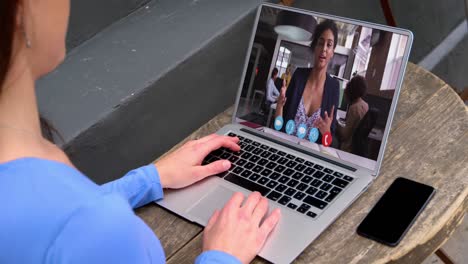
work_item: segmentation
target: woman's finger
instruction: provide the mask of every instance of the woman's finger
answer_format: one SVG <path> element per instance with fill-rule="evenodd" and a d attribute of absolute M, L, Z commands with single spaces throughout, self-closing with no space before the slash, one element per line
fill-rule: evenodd
<path fill-rule="evenodd" d="M 195 141 L 198 143 L 203 143 L 213 139 L 217 137 L 219 137 L 219 135 L 215 134 L 210 134 L 210 135 L 203 137 Z"/>
<path fill-rule="evenodd" d="M 255 208 L 259 202 L 262 197 L 261 196 L 259 192 L 254 192 L 249 195 L 249 196 L 242 207 L 246 215 L 252 215 L 253 212 Z"/>
<path fill-rule="evenodd" d="M 266 240 L 266 239 L 271 232 L 277 224 L 279 221 L 281 217 L 281 213 L 279 209 L 277 208 L 269 215 L 261 225 L 260 228 L 260 234 L 263 244 Z"/>
<path fill-rule="evenodd" d="M 211 229 L 212 227 L 216 222 L 219 216 L 220 212 L 218 209 L 216 209 L 210 218 L 205 228 L 207 230 Z"/>
<path fill-rule="evenodd" d="M 258 227 L 262 219 L 268 211 L 268 201 L 266 198 L 262 197 L 260 201 L 257 204 L 257 205 L 254 210 L 252 216 L 252 220 L 255 221 L 255 225 Z"/>

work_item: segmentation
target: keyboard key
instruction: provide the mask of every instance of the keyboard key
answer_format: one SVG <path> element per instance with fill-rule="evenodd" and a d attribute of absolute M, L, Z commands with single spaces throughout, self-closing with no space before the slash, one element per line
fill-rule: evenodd
<path fill-rule="evenodd" d="M 320 187 L 321 190 L 327 191 L 331 189 L 332 187 L 332 185 L 327 183 L 323 183 Z"/>
<path fill-rule="evenodd" d="M 296 209 L 297 207 L 298 206 L 292 203 L 290 203 L 286 206 L 292 209 Z"/>
<path fill-rule="evenodd" d="M 309 187 L 307 191 L 306 192 L 306 193 L 312 195 L 314 194 L 319 190 L 313 187 Z"/>
<path fill-rule="evenodd" d="M 259 184 L 265 185 L 269 180 L 269 179 L 265 177 L 263 177 L 261 178 L 257 181 Z"/>
<path fill-rule="evenodd" d="M 277 164 L 275 162 L 271 161 L 267 164 L 266 163 L 266 168 L 270 169 L 274 169 L 275 168 Z"/>
<path fill-rule="evenodd" d="M 280 173 L 281 173 L 287 168 L 281 165 L 279 165 L 273 170 Z"/>
<path fill-rule="evenodd" d="M 322 199 L 327 196 L 327 192 L 321 191 L 322 190 L 318 191 L 315 195 L 315 197 L 320 198 L 318 199 Z"/>
<path fill-rule="evenodd" d="M 281 196 L 281 194 L 277 192 L 273 191 L 266 197 L 274 201 L 277 201 Z"/>
<path fill-rule="evenodd" d="M 242 172 L 244 169 L 240 167 L 237 167 L 232 170 L 232 172 L 236 173 L 234 174 L 238 174 L 242 173 Z"/>
<path fill-rule="evenodd" d="M 325 173 L 321 171 L 317 171 L 313 174 L 313 178 L 314 176 L 315 178 L 320 179 Z"/>
<path fill-rule="evenodd" d="M 232 156 L 228 159 L 231 163 L 235 163 L 239 158 L 236 156 Z"/>
<path fill-rule="evenodd" d="M 253 155 L 254 156 L 250 157 L 249 161 L 254 162 L 254 163 L 258 161 L 260 158 L 259 156 Z"/>
<path fill-rule="evenodd" d="M 340 178 L 344 176 L 342 173 L 338 172 L 334 172 L 333 175 Z"/>
<path fill-rule="evenodd" d="M 294 172 L 294 170 L 293 170 L 289 168 L 287 169 L 282 173 L 287 176 L 291 176 Z"/>
<path fill-rule="evenodd" d="M 248 170 L 244 170 L 241 174 L 242 177 L 247 178 L 251 176 L 252 174 L 252 172 Z"/>
<path fill-rule="evenodd" d="M 287 157 L 287 158 L 291 160 L 294 160 L 296 157 L 293 155 L 289 154 L 285 156 Z"/>
<path fill-rule="evenodd" d="M 242 141 L 243 139 L 244 141 L 244 137 L 238 135 L 237 137 Z"/>
<path fill-rule="evenodd" d="M 231 132 L 227 134 L 229 135 L 228 136 L 232 137 L 236 137 L 237 135 L 235 133 Z"/>
<path fill-rule="evenodd" d="M 281 192 L 282 192 L 287 189 L 287 186 L 282 184 L 278 185 L 275 189 L 276 191 Z"/>
<path fill-rule="evenodd" d="M 322 170 L 324 167 L 320 165 L 316 164 L 315 166 L 314 164 L 314 168 L 318 170 Z"/>
<path fill-rule="evenodd" d="M 266 185 L 266 186 L 272 189 L 276 187 L 278 184 L 279 183 L 272 180 Z"/>
<path fill-rule="evenodd" d="M 248 152 L 244 152 L 241 156 L 241 158 L 245 159 L 249 159 L 252 155 L 252 154 Z"/>
<path fill-rule="evenodd" d="M 245 137 L 244 142 L 248 143 L 252 143 L 252 140 L 247 138 L 246 139 Z"/>
<path fill-rule="evenodd" d="M 305 161 L 304 165 L 305 163 L 305 165 L 310 167 L 314 165 L 315 164 L 309 161 Z"/>
<path fill-rule="evenodd" d="M 273 161 L 277 161 L 280 157 L 279 155 L 274 154 L 270 156 L 269 159 L 269 160 Z"/>
<path fill-rule="evenodd" d="M 309 176 L 306 176 L 302 178 L 301 181 L 305 183 L 310 183 L 311 182 L 313 178 Z"/>
<path fill-rule="evenodd" d="M 323 201 L 317 199 L 311 196 L 307 196 L 304 200 L 304 202 L 310 205 L 320 209 L 324 209 L 326 207 L 327 203 Z"/>
<path fill-rule="evenodd" d="M 342 189 L 337 187 L 333 187 L 330 192 L 330 193 L 339 194 L 342 190 Z"/>
<path fill-rule="evenodd" d="M 293 197 L 298 200 L 302 200 L 306 195 L 305 194 L 301 192 L 297 192 Z"/>
<path fill-rule="evenodd" d="M 332 183 L 334 185 L 339 187 L 344 188 L 348 185 L 349 182 L 336 178 L 338 179 L 334 179 Z"/>
<path fill-rule="evenodd" d="M 287 205 L 291 200 L 291 198 L 287 196 L 283 196 L 280 200 L 279 198 L 278 204 L 279 203 L 283 205 Z"/>
<path fill-rule="evenodd" d="M 333 200 L 337 195 L 338 194 L 330 193 L 325 199 L 326 202 L 332 202 Z"/>
<path fill-rule="evenodd" d="M 272 171 L 268 169 L 264 169 L 261 173 L 261 175 L 268 177 L 272 172 Z"/>
<path fill-rule="evenodd" d="M 307 212 L 311 207 L 310 205 L 303 203 L 297 210 L 298 212 L 303 213 Z"/>
<path fill-rule="evenodd" d="M 267 159 L 263 158 L 256 163 L 258 164 L 262 166 L 263 166 L 269 162 Z"/>
<path fill-rule="evenodd" d="M 290 168 L 294 168 L 297 164 L 297 162 L 293 161 L 289 161 L 286 165 L 286 167 Z"/>
<path fill-rule="evenodd" d="M 245 151 L 250 152 L 254 150 L 256 148 L 254 146 L 250 145 L 249 145 L 244 148 L 242 149 Z"/>
<path fill-rule="evenodd" d="M 285 195 L 292 196 L 296 193 L 296 190 L 291 188 L 288 188 L 284 193 Z"/>
<path fill-rule="evenodd" d="M 261 175 L 257 174 L 254 173 L 253 175 L 248 178 L 253 181 L 257 181 L 260 177 L 260 176 Z"/>
<path fill-rule="evenodd" d="M 308 185 L 304 183 L 300 183 L 296 188 L 301 191 L 305 191 L 303 190 L 307 189 Z"/>
<path fill-rule="evenodd" d="M 261 155 L 259 154 L 263 153 L 264 149 L 263 151 L 261 148 L 257 148 L 253 150 L 252 153 L 256 155 Z"/>
<path fill-rule="evenodd" d="M 345 180 L 350 182 L 354 179 L 351 177 L 346 175 L 342 178 Z"/>
<path fill-rule="evenodd" d="M 305 173 L 307 175 L 312 175 L 316 170 L 312 168 L 308 168 L 304 170 L 303 173 Z"/>
<path fill-rule="evenodd" d="M 303 163 L 305 160 L 301 158 L 297 157 L 296 156 L 295 161 L 297 161 L 299 163 Z"/>
<path fill-rule="evenodd" d="M 314 218 L 318 215 L 313 212 L 309 211 L 309 213 L 308 211 L 306 215 L 312 218 Z"/>
<path fill-rule="evenodd" d="M 263 150 L 267 150 L 270 148 L 266 145 L 262 144 L 261 146 L 260 144 L 260 148 L 265 149 Z"/>
<path fill-rule="evenodd" d="M 295 187 L 299 182 L 297 180 L 293 179 L 292 179 L 286 184 L 291 187 Z"/>
<path fill-rule="evenodd" d="M 292 176 L 292 178 L 299 180 L 300 179 L 304 176 L 303 174 L 299 172 L 295 172 Z"/>
<path fill-rule="evenodd" d="M 253 140 L 252 145 L 257 146 L 257 147 L 261 145 L 261 144 L 255 141 L 254 142 Z"/>
<path fill-rule="evenodd" d="M 222 159 L 227 159 L 232 156 L 230 155 L 232 154 L 225 152 L 219 157 Z"/>
<path fill-rule="evenodd" d="M 273 153 L 277 153 L 279 151 L 277 149 L 270 147 L 269 151 Z"/>
<path fill-rule="evenodd" d="M 311 184 L 311 185 L 315 187 L 319 187 L 322 183 L 323 182 L 317 179 L 314 179 Z"/>
<path fill-rule="evenodd" d="M 277 155 L 278 154 L 280 156 L 284 156 L 288 153 L 286 153 L 282 151 L 278 151 Z"/>
<path fill-rule="evenodd" d="M 278 179 L 281 175 L 281 174 L 277 172 L 274 172 L 268 177 L 274 180 Z"/>
<path fill-rule="evenodd" d="M 260 156 L 264 158 L 268 158 L 271 154 L 272 156 L 272 153 L 265 151 L 260 155 Z"/>
<path fill-rule="evenodd" d="M 302 164 L 298 164 L 294 169 L 297 171 L 302 172 L 306 167 L 306 166 Z"/>
<path fill-rule="evenodd" d="M 322 180 L 326 182 L 331 182 L 335 177 L 332 176 L 328 174 L 326 174 L 323 178 Z"/>
<path fill-rule="evenodd" d="M 234 164 L 241 166 L 242 166 L 248 162 L 244 159 L 240 159 Z"/>
<path fill-rule="evenodd" d="M 334 171 L 328 168 L 325 168 L 323 171 L 329 174 L 332 174 Z"/>
<path fill-rule="evenodd" d="M 259 165 L 255 166 L 252 170 L 253 172 L 258 173 L 262 171 L 263 169 L 263 167 Z"/>
<path fill-rule="evenodd" d="M 223 150 L 222 149 L 218 149 L 214 151 L 211 153 L 211 154 L 215 156 L 220 156 L 223 152 Z"/>
<path fill-rule="evenodd" d="M 244 142 L 240 142 L 242 143 L 239 143 L 239 145 L 241 149 L 241 150 L 245 150 L 245 149 L 248 145 L 248 144 Z"/>
<path fill-rule="evenodd" d="M 289 181 L 290 178 L 285 176 L 282 176 L 278 181 L 281 183 L 285 183 Z"/>
<path fill-rule="evenodd" d="M 260 192 L 263 196 L 267 195 L 270 191 L 271 190 L 266 187 L 262 186 L 256 183 L 252 182 L 248 180 L 230 173 L 224 179 L 230 182 L 240 186 L 248 190 L 252 191 L 256 191 Z"/>
<path fill-rule="evenodd" d="M 288 163 L 288 159 L 287 159 L 283 157 L 281 158 L 277 161 L 277 162 L 282 165 L 284 165 L 287 161 Z"/>
<path fill-rule="evenodd" d="M 229 172 L 230 171 L 227 171 L 220 173 L 215 176 L 217 176 L 222 178 L 228 174 Z"/>

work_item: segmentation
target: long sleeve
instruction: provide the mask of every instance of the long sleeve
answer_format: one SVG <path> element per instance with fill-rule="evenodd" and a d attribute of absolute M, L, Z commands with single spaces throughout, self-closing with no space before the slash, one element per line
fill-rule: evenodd
<path fill-rule="evenodd" d="M 154 164 L 150 164 L 131 171 L 129 172 L 121 178 L 105 184 L 100 187 L 104 193 L 118 193 L 126 199 L 133 208 L 137 208 L 153 201 L 159 200 L 163 198 L 163 191 L 158 172 Z"/>
<path fill-rule="evenodd" d="M 279 94 L 279 93 L 272 79 L 269 79 L 267 83 L 267 100 L 270 102 L 274 102 L 276 101 Z"/>
<path fill-rule="evenodd" d="M 195 264 L 216 264 L 220 263 L 227 264 L 240 264 L 241 262 L 235 257 L 227 253 L 220 251 L 215 250 L 212 250 L 204 252 L 197 257 L 195 261 Z"/>

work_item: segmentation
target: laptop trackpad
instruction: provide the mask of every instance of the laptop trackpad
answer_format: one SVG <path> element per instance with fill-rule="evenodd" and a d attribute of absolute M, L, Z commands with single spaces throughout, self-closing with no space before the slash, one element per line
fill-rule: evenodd
<path fill-rule="evenodd" d="M 222 209 L 226 203 L 232 196 L 235 192 L 234 191 L 222 186 L 218 186 L 207 194 L 197 203 L 192 207 L 188 210 L 188 214 L 194 222 L 196 222 L 204 226 L 208 223 L 208 221 L 216 209 Z"/>

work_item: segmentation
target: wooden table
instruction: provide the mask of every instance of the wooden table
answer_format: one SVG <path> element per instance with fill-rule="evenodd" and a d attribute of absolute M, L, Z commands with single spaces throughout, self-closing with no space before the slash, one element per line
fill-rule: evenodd
<path fill-rule="evenodd" d="M 446 84 L 432 74 L 413 64 L 409 64 L 405 78 L 380 175 L 373 185 L 315 241 L 296 259 L 296 263 L 384 263 L 388 262 L 409 263 L 420 263 L 444 243 L 462 220 L 468 206 L 468 110 L 454 91 Z M 356 234 L 356 228 L 372 207 L 397 176 L 404 176 L 434 186 L 438 191 L 399 246 L 391 248 L 361 237 Z M 202 228 L 171 213 L 154 204 L 150 204 L 135 211 L 153 230 L 160 239 L 165 250 L 168 263 L 192 263 L 202 249 Z M 213 119 L 184 140 L 192 139 L 212 133 L 231 121 L 232 107 Z M 266 262 L 257 257 L 254 262 Z"/>

